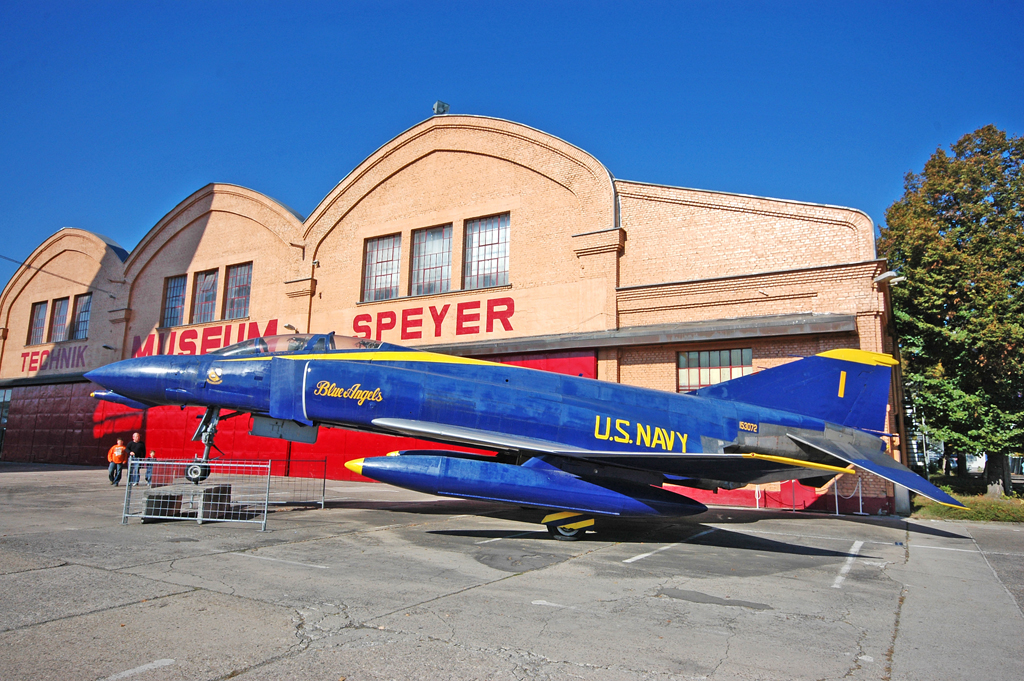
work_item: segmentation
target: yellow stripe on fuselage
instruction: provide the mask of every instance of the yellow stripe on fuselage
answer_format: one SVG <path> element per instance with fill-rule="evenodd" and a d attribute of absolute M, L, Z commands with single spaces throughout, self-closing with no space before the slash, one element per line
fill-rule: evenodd
<path fill-rule="evenodd" d="M 745 458 L 751 458 L 764 460 L 779 463 L 809 468 L 829 471 L 841 474 L 849 474 L 857 472 L 852 466 L 847 468 L 842 468 L 834 466 L 784 457 L 751 453 L 741 455 Z"/>
<path fill-rule="evenodd" d="M 271 355 L 254 357 L 228 358 L 221 361 L 229 362 L 264 361 L 275 358 L 297 361 L 323 360 L 328 361 L 395 362 L 426 363 L 515 367 L 515 365 L 500 364 L 483 360 L 424 352 L 410 351 L 354 352 L 346 352 L 276 355 Z"/>

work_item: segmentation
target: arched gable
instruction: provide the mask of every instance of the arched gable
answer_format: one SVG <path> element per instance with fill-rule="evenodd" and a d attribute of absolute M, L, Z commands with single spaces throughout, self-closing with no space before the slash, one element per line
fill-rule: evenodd
<path fill-rule="evenodd" d="M 68 298 L 70 303 L 78 296 L 92 292 L 92 319 L 105 321 L 109 311 L 116 308 L 123 289 L 123 262 L 127 251 L 108 238 L 78 228 L 62 228 L 37 247 L 10 279 L 0 296 L 0 324 L 4 330 L 0 344 L 0 375 L 5 378 L 21 377 L 22 372 L 17 365 L 17 356 L 26 345 L 31 306 L 39 301 L 51 305 L 54 299 Z M 90 324 L 90 364 L 97 365 L 113 360 L 115 356 L 100 346 L 110 340 L 107 326 L 97 321 Z"/>
<path fill-rule="evenodd" d="M 302 224 L 299 218 L 287 207 L 258 192 L 235 185 L 211 183 L 192 194 L 176 206 L 153 227 L 132 251 L 125 263 L 125 277 L 130 283 L 148 263 L 176 236 L 210 214 L 218 212 L 236 215 L 248 219 L 264 228 L 285 246 L 301 240 Z"/>
<path fill-rule="evenodd" d="M 611 229 L 615 221 L 615 191 L 610 173 L 596 158 L 567 142 L 527 126 L 503 120 L 477 116 L 448 115 L 432 117 L 399 135 L 376 151 L 339 183 L 305 221 L 304 241 L 315 250 L 328 234 L 363 198 L 396 174 L 420 160 L 440 151 L 494 158 L 530 170 L 563 187 L 576 198 L 581 221 L 590 230 Z"/>

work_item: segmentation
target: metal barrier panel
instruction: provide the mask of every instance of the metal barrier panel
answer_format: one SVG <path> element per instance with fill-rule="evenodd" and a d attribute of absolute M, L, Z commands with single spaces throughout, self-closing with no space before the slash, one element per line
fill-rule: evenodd
<path fill-rule="evenodd" d="M 205 462 L 195 460 L 133 459 L 129 463 L 122 521 L 125 525 L 131 517 L 147 520 L 193 519 L 201 524 L 205 521 L 258 523 L 265 531 L 268 511 L 275 506 L 324 506 L 326 486 L 326 459 L 254 461 L 220 460 Z"/>
<path fill-rule="evenodd" d="M 132 459 L 129 463 L 122 524 L 127 524 L 129 518 L 136 517 L 144 520 L 193 519 L 200 523 L 207 521 L 257 523 L 265 530 L 266 525 L 270 478 L 270 462 L 219 462 L 175 461 L 148 459 L 143 462 Z"/>

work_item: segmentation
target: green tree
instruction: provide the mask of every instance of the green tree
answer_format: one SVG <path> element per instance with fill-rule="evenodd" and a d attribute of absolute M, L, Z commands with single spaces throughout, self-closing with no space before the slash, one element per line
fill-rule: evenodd
<path fill-rule="evenodd" d="M 892 288 L 891 295 L 908 388 L 932 435 L 944 440 L 957 453 L 959 473 L 964 475 L 964 454 L 985 452 L 1005 469 L 1005 453 L 1024 449 L 1024 223 L 1022 164 L 1024 160 L 1024 137 L 1009 137 L 991 124 L 966 135 L 951 146 L 951 157 L 940 147 L 926 163 L 922 174 L 907 173 L 904 196 L 887 209 L 878 250 L 906 281 Z M 1009 490 L 1006 470 L 999 475 Z"/>

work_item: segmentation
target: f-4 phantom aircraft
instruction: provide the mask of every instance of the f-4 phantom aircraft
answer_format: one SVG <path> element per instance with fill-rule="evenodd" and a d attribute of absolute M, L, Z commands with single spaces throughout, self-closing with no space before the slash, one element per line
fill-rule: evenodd
<path fill-rule="evenodd" d="M 833 350 L 682 395 L 417 350 L 372 340 L 328 334 L 285 335 L 250 339 L 203 356 L 151 356 L 120 361 L 86 373 L 86 377 L 107 389 L 93 396 L 141 409 L 159 405 L 196 405 L 208 407 L 193 439 L 205 443 L 204 456 L 188 467 L 187 478 L 198 484 L 209 475 L 208 459 L 219 419 L 252 413 L 252 434 L 314 443 L 319 425 L 404 436 L 497 452 L 496 456 L 437 450 L 406 451 L 346 462 L 347 468 L 372 479 L 430 494 L 511 503 L 548 511 L 542 522 L 556 538 L 576 538 L 601 517 L 697 514 L 707 509 L 701 503 L 662 487 L 666 484 L 705 490 L 796 479 L 820 485 L 833 476 L 861 468 L 943 504 L 962 507 L 959 502 L 889 457 L 876 429 L 884 424 L 893 357 L 859 350 Z"/>

